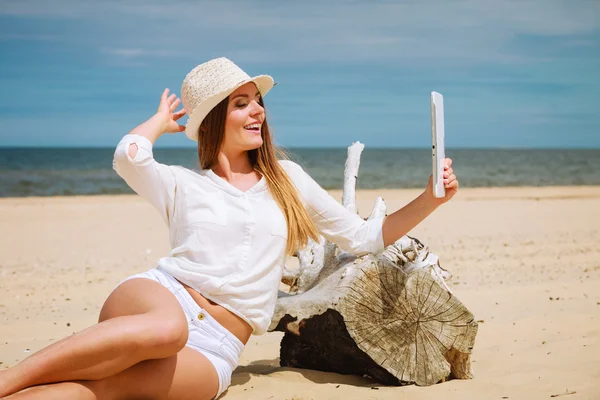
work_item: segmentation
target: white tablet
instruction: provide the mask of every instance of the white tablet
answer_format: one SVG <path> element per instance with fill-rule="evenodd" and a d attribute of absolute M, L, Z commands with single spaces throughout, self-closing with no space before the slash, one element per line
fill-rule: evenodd
<path fill-rule="evenodd" d="M 432 137 L 432 154 L 433 176 L 433 189 L 434 197 L 439 198 L 445 197 L 445 190 L 443 181 L 445 152 L 444 141 L 444 114 L 443 97 L 440 93 L 432 92 L 431 95 L 431 115 Z"/>

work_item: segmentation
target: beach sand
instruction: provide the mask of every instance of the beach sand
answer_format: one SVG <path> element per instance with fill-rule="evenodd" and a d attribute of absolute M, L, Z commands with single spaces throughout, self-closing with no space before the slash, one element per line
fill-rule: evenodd
<path fill-rule="evenodd" d="M 443 267 L 455 274 L 449 285 L 480 323 L 472 358 L 475 378 L 471 380 L 455 380 L 429 387 L 384 387 L 367 378 L 278 367 L 280 332 L 251 337 L 224 399 L 549 399 L 553 395 L 565 395 L 565 399 L 600 399 L 600 187 L 547 187 L 542 188 L 466 188 L 411 232 L 439 256 Z M 157 258 L 168 253 L 167 228 L 152 207 L 138 196 L 108 196 L 0 199 L 0 369 L 9 367 L 46 345 L 95 323 L 104 299 L 121 279 L 154 266 Z M 376 195 L 382 195 L 392 212 L 419 194 L 417 190 L 378 190 L 357 192 L 360 215 L 368 215 Z M 340 191 L 331 191 L 336 198 L 341 198 Z"/>

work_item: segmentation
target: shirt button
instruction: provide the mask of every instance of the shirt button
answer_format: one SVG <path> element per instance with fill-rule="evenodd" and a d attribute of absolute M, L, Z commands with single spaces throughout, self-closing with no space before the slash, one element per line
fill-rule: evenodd
<path fill-rule="evenodd" d="M 205 317 L 206 316 L 202 313 L 199 313 L 198 316 L 198 320 L 203 320 Z"/>

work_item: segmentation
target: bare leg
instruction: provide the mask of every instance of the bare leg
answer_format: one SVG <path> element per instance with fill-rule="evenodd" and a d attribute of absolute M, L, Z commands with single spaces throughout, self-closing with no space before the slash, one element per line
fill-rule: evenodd
<path fill-rule="evenodd" d="M 218 376 L 212 364 L 200 353 L 188 347 L 184 347 L 178 354 L 167 358 L 143 361 L 111 377 L 98 381 L 63 382 L 26 389 L 5 399 L 8 400 L 61 400 L 65 399 L 76 400 L 118 400 L 123 399 L 206 400 L 211 399 L 216 395 L 218 388 Z"/>
<path fill-rule="evenodd" d="M 188 332 L 187 320 L 179 304 L 173 294 L 157 282 L 147 279 L 133 279 L 125 282 L 114 290 L 107 300 L 101 312 L 100 323 L 51 345 L 37 352 L 10 369 L 0 372 L 0 398 L 27 387 L 47 383 L 81 380 L 98 380 L 114 375 L 143 360 L 162 358 L 172 356 L 186 345 Z"/>
<path fill-rule="evenodd" d="M 67 399 L 72 400 L 94 400 L 107 399 L 94 386 L 98 381 L 76 381 L 74 382 L 64 382 L 30 387 L 10 396 L 3 398 L 3 400 L 63 400 Z"/>
<path fill-rule="evenodd" d="M 208 400 L 214 397 L 218 389 L 218 377 L 215 367 L 206 357 L 199 352 L 189 347 L 184 347 L 177 355 L 166 359 L 156 360 L 146 360 L 104 381 L 105 386 L 111 388 L 117 388 L 117 399 L 135 399 L 139 398 L 146 399 L 183 400 Z M 144 381 L 144 385 L 139 384 Z"/>

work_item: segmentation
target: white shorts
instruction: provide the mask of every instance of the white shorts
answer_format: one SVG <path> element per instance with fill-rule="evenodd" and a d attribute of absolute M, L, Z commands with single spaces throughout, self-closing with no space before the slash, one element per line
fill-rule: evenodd
<path fill-rule="evenodd" d="M 154 268 L 145 272 L 133 275 L 123 280 L 119 284 L 134 278 L 146 278 L 156 281 L 172 292 L 182 307 L 188 321 L 189 336 L 186 346 L 196 350 L 203 354 L 214 366 L 217 372 L 219 380 L 219 388 L 215 398 L 219 397 L 230 385 L 232 373 L 238 364 L 239 357 L 245 346 L 238 338 L 225 328 L 208 313 L 197 304 L 183 285 L 168 273 L 159 269 Z"/>

